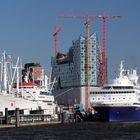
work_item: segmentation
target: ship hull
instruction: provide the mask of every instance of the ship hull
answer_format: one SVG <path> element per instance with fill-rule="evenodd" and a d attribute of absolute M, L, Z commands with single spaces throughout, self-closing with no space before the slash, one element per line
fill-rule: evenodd
<path fill-rule="evenodd" d="M 140 121 L 140 106 L 110 106 L 112 107 L 108 106 L 97 106 L 99 107 L 94 107 L 95 111 L 98 111 L 96 112 L 100 115 L 100 119 L 110 122 L 118 122 L 133 121 Z"/>
<path fill-rule="evenodd" d="M 26 99 L 13 97 L 12 96 L 0 95 L 0 114 L 1 112 L 4 116 L 5 114 L 5 108 L 8 108 L 8 110 L 16 110 L 14 109 L 18 108 L 22 110 L 25 110 L 28 115 L 29 113 L 29 111 L 32 110 L 36 110 L 40 109 L 40 108 L 44 110 L 44 114 L 47 115 L 53 115 L 54 113 L 55 108 L 55 104 L 50 104 L 50 105 L 47 103 L 46 102 L 32 101 Z"/>

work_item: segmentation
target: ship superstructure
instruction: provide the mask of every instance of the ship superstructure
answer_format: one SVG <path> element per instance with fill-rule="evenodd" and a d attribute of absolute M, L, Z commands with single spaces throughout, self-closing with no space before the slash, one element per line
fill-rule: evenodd
<path fill-rule="evenodd" d="M 119 71 L 119 76 L 111 81 L 112 82 L 108 84 L 103 86 L 103 87 L 90 93 L 90 101 L 92 105 L 92 106 L 95 110 L 99 114 L 101 118 L 106 120 L 110 122 L 119 121 L 127 121 L 140 120 L 140 87 L 138 81 L 137 69 L 129 70 L 125 70 L 123 67 L 123 62 L 122 60 L 120 66 Z"/>

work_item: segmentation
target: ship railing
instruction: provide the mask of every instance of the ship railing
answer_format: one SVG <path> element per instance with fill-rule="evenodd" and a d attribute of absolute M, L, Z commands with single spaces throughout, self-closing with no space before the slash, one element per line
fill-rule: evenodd
<path fill-rule="evenodd" d="M 26 115 L 20 114 L 19 117 L 19 123 L 22 124 L 30 123 L 45 122 L 49 122 L 53 120 L 54 118 L 53 119 L 52 115 L 38 114 L 32 114 Z M 14 115 L 10 115 L 12 116 L 8 116 L 8 124 L 15 124 L 16 122 L 16 116 Z"/>

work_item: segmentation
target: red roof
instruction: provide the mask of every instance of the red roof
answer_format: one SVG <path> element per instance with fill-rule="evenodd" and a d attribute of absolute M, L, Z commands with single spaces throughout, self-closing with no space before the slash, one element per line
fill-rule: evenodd
<path fill-rule="evenodd" d="M 27 87 L 40 86 L 38 84 L 31 82 L 20 82 L 19 85 L 21 87 Z"/>

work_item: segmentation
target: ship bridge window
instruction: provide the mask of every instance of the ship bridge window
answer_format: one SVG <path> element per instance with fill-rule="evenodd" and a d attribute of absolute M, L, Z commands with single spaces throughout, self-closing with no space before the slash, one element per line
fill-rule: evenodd
<path fill-rule="evenodd" d="M 49 95 L 49 93 L 47 92 L 40 92 L 40 95 Z"/>

